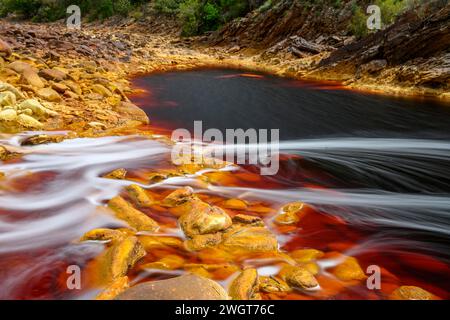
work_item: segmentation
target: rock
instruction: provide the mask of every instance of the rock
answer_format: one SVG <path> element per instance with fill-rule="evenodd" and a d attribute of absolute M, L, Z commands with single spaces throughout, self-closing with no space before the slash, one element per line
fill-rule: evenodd
<path fill-rule="evenodd" d="M 193 195 L 194 191 L 191 187 L 184 187 L 182 188 L 177 190 L 171 193 L 166 197 L 164 198 L 163 203 L 165 205 L 171 207 L 175 207 L 183 204 L 193 199 Z"/>
<path fill-rule="evenodd" d="M 39 122 L 39 121 L 28 115 L 24 114 L 20 114 L 17 118 L 17 121 L 22 127 L 32 129 L 39 129 L 43 128 L 43 124 Z"/>
<path fill-rule="evenodd" d="M 195 235 L 213 233 L 227 229 L 232 223 L 231 219 L 221 208 L 210 205 L 199 200 L 193 201 L 191 210 L 180 217 L 178 221 L 182 229 L 187 237 L 192 237 Z"/>
<path fill-rule="evenodd" d="M 7 122 L 12 121 L 16 121 L 18 116 L 16 110 L 12 109 L 5 109 L 1 111 L 0 112 L 0 121 L 5 121 Z"/>
<path fill-rule="evenodd" d="M 228 50 L 228 53 L 235 53 L 241 50 L 240 46 L 236 45 L 232 47 Z"/>
<path fill-rule="evenodd" d="M 53 83 L 52 85 L 52 89 L 53 89 L 57 92 L 61 94 L 65 93 L 65 91 L 70 90 L 69 87 L 64 84 L 60 83 Z"/>
<path fill-rule="evenodd" d="M 298 263 L 308 263 L 312 261 L 314 261 L 322 257 L 324 254 L 323 252 L 315 249 L 302 249 L 298 250 L 294 250 L 288 254 Z"/>
<path fill-rule="evenodd" d="M 281 275 L 288 284 L 292 287 L 307 290 L 318 288 L 319 284 L 312 273 L 303 267 L 291 266 L 285 266 L 280 272 Z"/>
<path fill-rule="evenodd" d="M 13 86 L 7 83 L 1 82 L 0 80 L 0 92 L 4 92 L 8 91 L 13 93 L 16 97 L 16 99 L 23 99 L 25 98 L 23 94 L 17 89 Z"/>
<path fill-rule="evenodd" d="M 103 258 L 103 263 L 107 278 L 113 280 L 117 279 L 126 275 L 129 269 L 139 260 L 147 254 L 144 249 L 136 237 L 132 236 L 119 242 L 108 249 Z"/>
<path fill-rule="evenodd" d="M 58 82 L 65 80 L 67 78 L 67 74 L 64 72 L 60 70 L 54 69 L 44 69 L 39 71 L 39 76 L 47 80 L 50 80 Z"/>
<path fill-rule="evenodd" d="M 148 117 L 144 111 L 135 105 L 129 102 L 122 102 L 116 107 L 116 111 L 121 115 L 127 119 L 128 119 L 141 122 L 145 124 L 147 124 L 150 122 Z"/>
<path fill-rule="evenodd" d="M 59 102 L 62 100 L 60 95 L 54 90 L 50 88 L 44 88 L 37 91 L 37 95 L 41 98 L 48 101 L 53 102 Z"/>
<path fill-rule="evenodd" d="M 119 300 L 227 300 L 228 296 L 225 290 L 220 285 L 213 281 L 197 275 L 188 274 L 182 276 L 170 279 L 139 284 L 127 290 L 119 295 L 116 299 Z"/>
<path fill-rule="evenodd" d="M 288 284 L 284 281 L 278 278 L 274 277 L 259 277 L 259 290 L 263 292 L 270 293 L 283 292 L 287 292 L 291 291 L 291 289 Z"/>
<path fill-rule="evenodd" d="M 104 97 L 108 97 L 112 96 L 112 92 L 108 89 L 102 85 L 98 84 L 96 84 L 92 86 L 91 89 L 93 92 L 102 95 Z"/>
<path fill-rule="evenodd" d="M 177 255 L 168 255 L 163 258 L 155 262 L 148 263 L 140 266 L 141 269 L 153 269 L 170 270 L 174 270 L 179 269 L 184 265 L 185 261 L 183 258 Z"/>
<path fill-rule="evenodd" d="M 358 280 L 362 280 L 367 278 L 364 272 L 358 262 L 356 258 L 352 257 L 347 257 L 344 262 L 336 266 L 332 271 L 333 274 L 338 278 L 343 281 Z"/>
<path fill-rule="evenodd" d="M 66 86 L 77 95 L 81 95 L 82 93 L 81 87 L 76 83 L 72 81 L 65 81 L 60 84 L 62 84 Z"/>
<path fill-rule="evenodd" d="M 229 293 L 230 297 L 234 300 L 248 300 L 253 299 L 259 288 L 258 278 L 258 274 L 256 269 L 250 268 L 252 269 L 247 269 L 241 272 L 241 274 L 235 279 L 233 281 L 230 286 Z"/>
<path fill-rule="evenodd" d="M 215 234 L 195 235 L 190 239 L 186 241 L 185 242 L 185 246 L 187 250 L 192 251 L 198 251 L 207 248 L 215 246 L 221 243 L 222 239 L 222 237 L 221 233 L 213 233 Z"/>
<path fill-rule="evenodd" d="M 9 44 L 3 40 L 1 38 L 0 41 L 0 56 L 7 57 L 8 57 L 12 54 L 12 50 Z"/>
<path fill-rule="evenodd" d="M 274 222 L 277 224 L 282 225 L 290 225 L 298 223 L 300 221 L 301 211 L 305 208 L 304 203 L 300 202 L 293 202 L 283 206 L 281 210 L 282 212 L 274 218 Z"/>
<path fill-rule="evenodd" d="M 436 298 L 434 295 L 427 291 L 419 287 L 413 286 L 401 286 L 393 291 L 389 297 L 390 300 L 433 300 Z"/>
<path fill-rule="evenodd" d="M 106 241 L 110 242 L 115 243 L 122 241 L 126 236 L 126 234 L 118 230 L 114 230 L 110 229 L 101 228 L 99 229 L 95 229 L 88 232 L 84 234 L 82 238 L 80 240 L 81 242 L 86 241 Z"/>
<path fill-rule="evenodd" d="M 222 245 L 225 249 L 233 251 L 240 251 L 240 250 L 248 252 L 273 252 L 278 250 L 278 245 L 276 237 L 265 227 L 256 227 L 248 226 L 250 227 L 230 228 L 231 230 L 223 234 L 224 241 L 223 239 Z"/>
<path fill-rule="evenodd" d="M 0 106 L 14 106 L 16 103 L 16 97 L 13 93 L 9 91 L 5 91 L 0 93 Z"/>
<path fill-rule="evenodd" d="M 116 179 L 120 180 L 125 179 L 127 172 L 125 169 L 121 168 L 119 169 L 113 170 L 113 171 L 103 176 L 105 178 L 112 179 Z"/>
<path fill-rule="evenodd" d="M 120 293 L 124 292 L 125 290 L 129 288 L 129 280 L 127 276 L 123 276 L 125 277 L 120 277 L 118 278 L 114 281 L 101 293 L 94 299 L 99 300 L 112 300 L 117 297 Z"/>
<path fill-rule="evenodd" d="M 130 197 L 138 206 L 143 207 L 148 207 L 152 205 L 154 201 L 143 188 L 135 184 L 128 186 L 126 189 Z"/>
<path fill-rule="evenodd" d="M 228 209 L 239 210 L 246 210 L 247 208 L 247 204 L 245 201 L 238 199 L 229 199 L 225 201 L 224 201 L 221 206 L 224 208 Z"/>
<path fill-rule="evenodd" d="M 373 60 L 366 64 L 360 66 L 360 72 L 364 74 L 373 74 L 377 73 L 383 69 L 387 66 L 387 62 L 385 59 L 382 59 L 378 60 Z"/>
<path fill-rule="evenodd" d="M 44 82 L 42 80 L 34 70 L 30 68 L 31 69 L 25 69 L 22 74 L 20 81 L 22 83 L 30 85 L 37 88 L 44 88 L 45 86 Z"/>
<path fill-rule="evenodd" d="M 30 69 L 36 72 L 37 72 L 37 69 L 31 65 L 25 62 L 21 61 L 14 61 L 8 65 L 8 69 L 9 68 L 20 74 L 21 74 L 26 70 L 30 70 Z"/>
<path fill-rule="evenodd" d="M 147 231 L 152 232 L 158 230 L 159 226 L 154 220 L 146 215 L 142 212 L 136 209 L 129 203 L 120 196 L 117 196 L 108 202 L 108 206 L 115 212 L 116 217 L 127 222 L 129 225 L 139 231 Z"/>
<path fill-rule="evenodd" d="M 21 141 L 21 145 L 23 146 L 32 145 L 36 145 L 54 143 L 58 143 L 63 141 L 66 137 L 67 136 L 61 135 L 54 135 L 40 134 L 42 135 L 37 135 L 29 137 Z"/>
<path fill-rule="evenodd" d="M 237 223 L 246 224 L 254 226 L 264 226 L 264 222 L 263 221 L 260 217 L 248 215 L 240 214 L 238 214 L 232 218 L 233 222 Z"/>
<path fill-rule="evenodd" d="M 21 110 L 31 109 L 33 113 L 33 114 L 39 117 L 49 117 L 58 116 L 57 112 L 56 112 L 45 107 L 38 101 L 33 99 L 27 99 L 18 105 L 18 109 Z"/>
<path fill-rule="evenodd" d="M 171 250 L 169 249 L 174 248 L 178 249 L 183 248 L 183 242 L 179 239 L 174 237 L 154 236 L 143 235 L 138 237 L 141 243 L 144 247 L 146 251 L 150 252 L 155 249 L 160 249 Z"/>

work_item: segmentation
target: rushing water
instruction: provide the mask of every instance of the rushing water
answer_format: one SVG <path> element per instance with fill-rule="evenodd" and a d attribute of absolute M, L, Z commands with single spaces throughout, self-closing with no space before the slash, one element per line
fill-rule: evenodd
<path fill-rule="evenodd" d="M 72 241 L 93 228 L 122 225 L 102 209 L 103 203 L 120 192 L 124 186 L 137 182 L 150 190 L 172 190 L 178 186 L 191 185 L 198 192 L 211 197 L 236 197 L 262 203 L 275 209 L 291 201 L 303 201 L 315 207 L 314 214 L 303 219 L 299 230 L 270 229 L 277 234 L 282 250 L 311 247 L 326 251 L 338 251 L 358 257 L 363 265 L 377 264 L 394 274 L 400 284 L 418 285 L 444 298 L 448 298 L 450 222 L 450 132 L 450 107 L 432 101 L 391 98 L 345 91 L 336 86 L 295 81 L 259 75 L 241 74 L 233 70 L 203 70 L 188 72 L 163 74 L 136 79 L 136 86 L 146 89 L 146 93 L 134 97 L 135 102 L 145 109 L 156 125 L 164 129 L 183 127 L 191 129 L 194 120 L 203 120 L 206 128 L 279 128 L 282 139 L 280 172 L 274 176 L 260 177 L 255 166 L 222 169 L 232 170 L 226 178 L 208 184 L 200 183 L 197 177 L 208 173 L 169 178 L 156 183 L 103 179 L 100 175 L 122 166 L 138 177 L 141 170 L 164 168 L 169 161 L 171 149 L 164 143 L 140 137 L 112 137 L 68 140 L 58 144 L 35 146 L 21 146 L 20 141 L 33 133 L 1 137 L 0 144 L 26 154 L 22 160 L 4 163 L 0 168 L 6 175 L 0 184 L 0 298 L 92 298 L 98 289 L 89 287 L 81 292 L 66 292 L 63 274 L 70 263 L 89 268 L 89 262 L 104 249 L 102 245 L 90 243 L 81 245 Z M 154 211 L 148 213 L 159 222 L 170 221 L 162 231 L 166 235 L 183 237 L 166 215 Z M 356 287 L 334 298 L 372 298 L 363 287 Z M 257 266 L 261 274 L 273 274 L 274 267 L 270 262 L 246 260 L 243 264 Z M 162 276 L 134 271 L 134 282 Z M 319 262 L 323 268 L 335 265 L 338 261 L 327 259 Z M 262 217 L 270 225 L 272 215 Z"/>

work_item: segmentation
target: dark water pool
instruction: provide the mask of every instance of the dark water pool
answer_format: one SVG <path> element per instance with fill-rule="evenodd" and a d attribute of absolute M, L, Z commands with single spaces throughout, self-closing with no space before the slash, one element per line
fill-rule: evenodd
<path fill-rule="evenodd" d="M 178 127 L 192 129 L 195 120 L 202 120 L 204 129 L 215 128 L 222 130 L 239 128 L 246 129 L 251 128 L 280 129 L 281 140 L 300 138 L 327 137 L 399 137 L 444 139 L 450 137 L 450 105 L 435 101 L 420 99 L 404 99 L 342 90 L 337 86 L 332 85 L 291 80 L 266 75 L 252 74 L 237 70 L 198 70 L 183 72 L 173 72 L 139 78 L 134 81 L 135 86 L 148 90 L 148 94 L 144 94 L 134 97 L 134 101 L 147 112 L 154 125 L 174 129 Z"/>

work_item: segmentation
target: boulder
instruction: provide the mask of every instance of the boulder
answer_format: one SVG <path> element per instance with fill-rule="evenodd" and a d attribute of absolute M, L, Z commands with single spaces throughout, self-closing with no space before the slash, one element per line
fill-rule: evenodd
<path fill-rule="evenodd" d="M 44 88 L 45 86 L 44 82 L 42 80 L 35 71 L 31 68 L 24 70 L 21 77 L 20 82 L 26 84 L 30 85 L 37 88 Z"/>
<path fill-rule="evenodd" d="M 14 106 L 16 103 L 16 97 L 13 93 L 9 91 L 5 91 L 0 93 L 0 106 Z"/>
<path fill-rule="evenodd" d="M 12 54 L 12 50 L 9 44 L 3 40 L 1 38 L 0 40 L 0 56 L 8 57 Z"/>
<path fill-rule="evenodd" d="M 319 284 L 312 273 L 304 267 L 287 266 L 280 271 L 285 281 L 292 287 L 302 289 L 309 290 L 317 288 Z"/>
<path fill-rule="evenodd" d="M 228 296 L 225 290 L 217 283 L 212 280 L 196 275 L 190 274 L 189 274 L 169 279 L 139 284 L 126 290 L 115 298 L 118 300 L 227 300 Z"/>
<path fill-rule="evenodd" d="M 256 269 L 250 268 L 252 269 L 247 269 L 241 272 L 241 274 L 235 279 L 233 281 L 230 286 L 229 293 L 230 297 L 234 300 L 248 300 L 253 299 L 255 294 L 256 294 L 259 287 L 258 278 L 258 274 Z"/>
<path fill-rule="evenodd" d="M 59 82 L 64 80 L 67 78 L 67 74 L 64 72 L 60 70 L 54 69 L 44 69 L 39 72 L 39 74 L 40 76 L 45 79 Z"/>
<path fill-rule="evenodd" d="M 8 65 L 8 68 L 13 70 L 18 73 L 21 74 L 26 70 L 31 69 L 37 72 L 37 69 L 28 63 L 21 61 L 14 61 Z"/>
<path fill-rule="evenodd" d="M 60 102 L 62 99 L 60 95 L 54 90 L 50 88 L 44 88 L 37 91 L 37 95 L 41 98 L 47 101 L 54 102 Z"/>
<path fill-rule="evenodd" d="M 116 107 L 116 111 L 122 116 L 127 119 L 141 122 L 145 124 L 147 124 L 150 122 L 148 117 L 144 111 L 135 105 L 131 103 L 127 102 L 122 102 Z"/>
<path fill-rule="evenodd" d="M 136 209 L 128 202 L 121 197 L 117 196 L 109 201 L 108 207 L 113 210 L 117 218 L 125 221 L 132 227 L 139 231 L 156 231 L 159 227 L 156 221 L 155 221 L 142 212 Z"/>
<path fill-rule="evenodd" d="M 28 109 L 32 110 L 33 114 L 39 117 L 43 117 L 56 116 L 57 114 L 58 113 L 45 107 L 38 101 L 33 99 L 27 99 L 18 105 L 18 109 L 20 110 L 24 110 Z"/>

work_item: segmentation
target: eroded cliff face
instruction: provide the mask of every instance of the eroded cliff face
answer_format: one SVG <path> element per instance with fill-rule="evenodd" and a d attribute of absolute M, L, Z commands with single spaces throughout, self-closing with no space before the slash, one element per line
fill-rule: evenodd
<path fill-rule="evenodd" d="M 413 88 L 417 93 L 448 96 L 450 88 L 450 6 L 449 0 L 430 0 L 410 8 L 398 17 L 395 22 L 379 31 L 360 38 L 352 35 L 351 26 L 356 4 L 365 9 L 371 1 L 330 1 L 280 0 L 273 3 L 270 8 L 263 10 L 259 8 L 243 18 L 235 20 L 210 36 L 208 40 L 210 44 L 218 46 L 233 46 L 242 52 L 248 49 L 256 50 L 260 55 L 259 60 L 282 65 L 286 64 L 292 75 L 297 76 L 343 81 L 347 84 L 358 86 L 362 84 L 373 87 L 394 86 Z"/>

